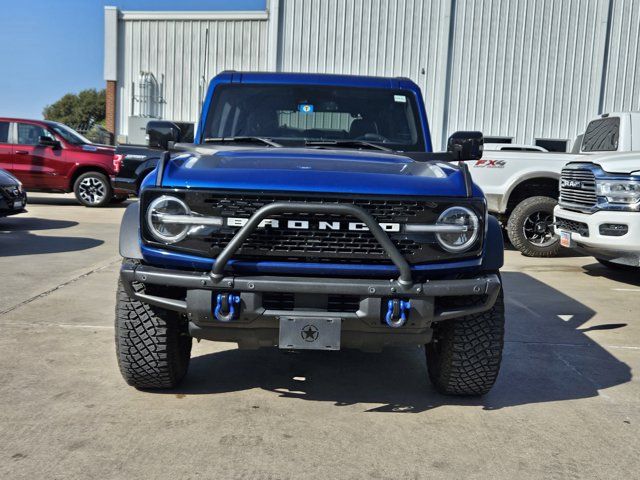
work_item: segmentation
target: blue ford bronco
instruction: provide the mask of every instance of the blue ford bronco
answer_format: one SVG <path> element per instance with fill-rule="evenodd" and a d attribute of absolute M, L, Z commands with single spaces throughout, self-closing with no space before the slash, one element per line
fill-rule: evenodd
<path fill-rule="evenodd" d="M 157 166 L 142 182 L 140 201 L 128 207 L 122 221 L 120 236 L 121 269 L 116 308 L 116 348 L 121 373 L 130 385 L 141 388 L 173 388 L 186 376 L 193 338 L 237 343 L 240 348 L 277 347 L 284 349 L 336 350 L 347 347 L 376 352 L 386 346 L 424 346 L 430 379 L 438 390 L 447 394 L 478 395 L 486 393 L 496 381 L 502 356 L 504 329 L 504 308 L 499 270 L 503 262 L 502 233 L 496 220 L 488 215 L 484 194 L 473 182 L 462 160 L 481 158 L 483 138 L 480 132 L 457 132 L 450 137 L 446 152 L 432 153 L 426 113 L 419 87 L 408 79 L 336 75 L 223 72 L 211 81 L 193 144 L 180 144 L 178 128 L 170 122 L 154 121 L 148 127 L 150 147 L 162 150 Z"/>

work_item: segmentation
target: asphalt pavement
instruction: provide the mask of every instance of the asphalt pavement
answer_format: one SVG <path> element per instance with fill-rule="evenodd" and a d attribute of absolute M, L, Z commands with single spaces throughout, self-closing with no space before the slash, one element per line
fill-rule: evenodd
<path fill-rule="evenodd" d="M 492 392 L 480 399 L 439 396 L 428 383 L 422 348 L 390 349 L 378 355 L 351 351 L 286 354 L 274 349 L 240 351 L 231 343 L 195 342 L 190 370 L 183 384 L 175 391 L 142 392 L 125 385 L 116 366 L 113 323 L 119 258 L 117 252 L 119 221 L 127 204 L 103 209 L 81 208 L 69 195 L 32 194 L 28 214 L 0 219 L 0 479 L 131 479 L 135 478 L 266 479 L 337 478 L 341 479 L 506 478 L 639 478 L 640 387 L 636 373 L 640 367 L 640 277 L 634 274 L 611 272 L 587 256 L 565 256 L 554 259 L 530 259 L 508 250 L 503 274 L 507 312 L 507 338 L 501 374 Z"/>

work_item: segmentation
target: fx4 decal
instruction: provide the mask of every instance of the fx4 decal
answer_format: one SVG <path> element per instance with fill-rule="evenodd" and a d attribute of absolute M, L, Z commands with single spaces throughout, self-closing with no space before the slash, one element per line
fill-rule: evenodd
<path fill-rule="evenodd" d="M 475 162 L 474 167 L 475 168 L 504 168 L 507 162 L 504 160 L 496 160 L 480 159 Z"/>

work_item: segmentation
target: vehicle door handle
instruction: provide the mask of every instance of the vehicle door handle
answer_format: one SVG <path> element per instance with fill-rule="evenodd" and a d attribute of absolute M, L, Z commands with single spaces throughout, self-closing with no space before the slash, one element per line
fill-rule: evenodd
<path fill-rule="evenodd" d="M 28 154 L 28 151 L 24 150 L 15 150 L 15 153 L 18 154 Z"/>

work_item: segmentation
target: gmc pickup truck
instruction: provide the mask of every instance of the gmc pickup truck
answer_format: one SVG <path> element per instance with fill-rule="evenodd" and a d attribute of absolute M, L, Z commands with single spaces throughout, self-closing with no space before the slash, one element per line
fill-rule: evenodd
<path fill-rule="evenodd" d="M 593 155 L 604 152 L 619 152 L 640 151 L 640 112 L 615 112 L 597 117 L 589 122 L 584 133 L 576 139 L 576 153 L 535 152 L 522 145 L 498 144 L 486 145 L 484 158 L 467 162 L 473 178 L 486 194 L 489 211 L 498 217 L 506 228 L 511 244 L 526 256 L 548 257 L 556 255 L 561 248 L 559 236 L 553 232 L 553 211 L 559 196 L 558 184 L 563 167 L 569 162 L 580 161 L 590 162 Z"/>
<path fill-rule="evenodd" d="M 172 123 L 155 122 L 149 130 L 150 146 L 161 149 L 157 166 L 142 182 L 139 202 L 128 207 L 121 223 L 120 253 L 123 258 L 118 289 L 115 326 L 117 356 L 123 379 L 136 388 L 170 388 L 178 385 L 188 370 L 192 338 L 238 343 L 240 348 L 277 347 L 284 349 L 334 350 L 352 348 L 377 351 L 387 346 L 424 346 L 430 379 L 438 390 L 447 394 L 480 395 L 490 390 L 499 373 L 504 339 L 504 311 L 500 269 L 503 263 L 503 241 L 498 221 L 488 215 L 484 195 L 472 181 L 463 159 L 480 159 L 483 139 L 480 132 L 457 132 L 449 138 L 448 151 L 433 154 L 424 103 L 418 86 L 408 79 L 308 74 L 224 72 L 211 80 L 194 144 L 175 144 L 179 133 Z"/>

